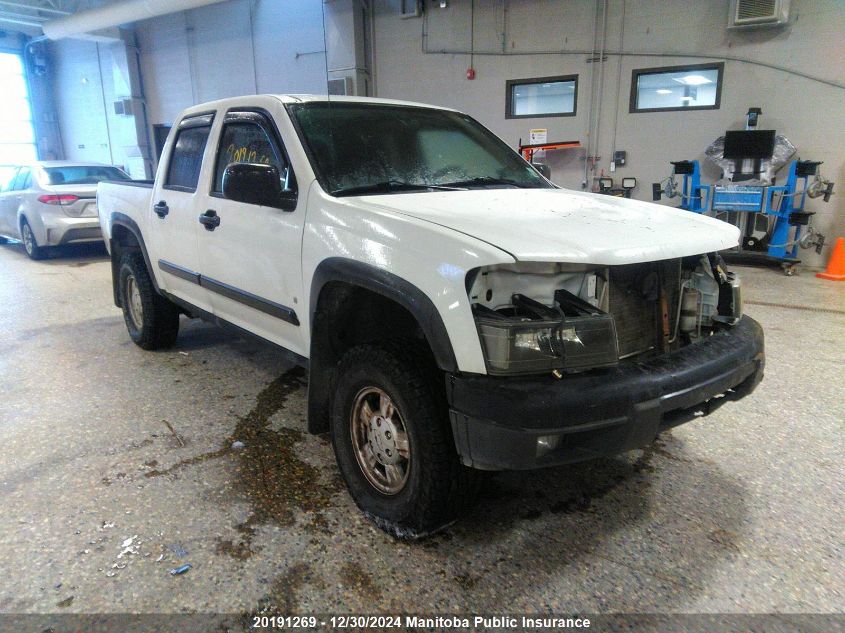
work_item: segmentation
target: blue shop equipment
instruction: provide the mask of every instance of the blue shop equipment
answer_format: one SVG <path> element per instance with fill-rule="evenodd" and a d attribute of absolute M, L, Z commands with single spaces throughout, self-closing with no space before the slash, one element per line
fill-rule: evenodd
<path fill-rule="evenodd" d="M 790 160 L 796 151 L 789 140 L 771 130 L 754 129 L 761 113 L 758 107 L 749 110 L 747 130 L 727 132 L 708 147 L 704 154 L 722 170 L 722 178 L 715 184 L 702 183 L 701 164 L 697 160 L 671 161 L 672 173 L 665 181 L 653 184 L 653 199 L 658 200 L 663 196 L 680 198 L 680 208 L 721 218 L 738 226 L 741 231 L 741 242 L 737 249 L 723 253 L 726 260 L 749 263 L 775 262 L 780 264 L 788 275 L 793 274 L 799 261 L 797 257 L 799 248 L 814 248 L 820 253 L 825 237 L 813 229 L 810 222 L 814 212 L 806 209 L 807 198 L 820 198 L 828 202 L 833 192 L 833 183 L 822 178 L 819 169 L 820 161 Z M 786 166 L 786 182 L 778 185 L 776 176 Z"/>

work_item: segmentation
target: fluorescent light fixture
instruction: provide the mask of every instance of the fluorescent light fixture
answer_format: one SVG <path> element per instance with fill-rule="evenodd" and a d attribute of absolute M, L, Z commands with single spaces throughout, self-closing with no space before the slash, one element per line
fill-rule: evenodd
<path fill-rule="evenodd" d="M 693 97 L 689 96 L 684 96 L 679 99 L 682 101 L 692 101 L 693 99 Z"/>
<path fill-rule="evenodd" d="M 692 75 L 687 75 L 681 78 L 673 78 L 674 81 L 687 85 L 694 86 L 702 85 L 704 84 L 713 83 L 712 80 L 702 75 L 696 74 L 690 74 Z"/>
<path fill-rule="evenodd" d="M 656 92 L 658 94 L 663 94 L 663 95 L 672 93 L 672 90 L 668 89 L 657 89 Z"/>

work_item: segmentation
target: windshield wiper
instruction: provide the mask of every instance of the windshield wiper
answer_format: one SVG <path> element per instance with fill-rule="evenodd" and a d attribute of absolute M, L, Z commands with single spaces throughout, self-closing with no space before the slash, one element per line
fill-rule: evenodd
<path fill-rule="evenodd" d="M 512 186 L 518 188 L 536 188 L 531 185 L 526 183 L 520 182 L 510 179 L 485 176 L 465 180 L 447 183 L 443 186 L 458 187 L 485 186 L 488 185 L 501 185 Z"/>
<path fill-rule="evenodd" d="M 448 191 L 461 190 L 461 187 L 449 185 L 438 185 L 422 183 L 412 183 L 396 180 L 388 180 L 375 183 L 338 189 L 331 191 L 330 195 L 339 197 L 372 193 L 389 193 L 407 191 L 446 190 Z"/>

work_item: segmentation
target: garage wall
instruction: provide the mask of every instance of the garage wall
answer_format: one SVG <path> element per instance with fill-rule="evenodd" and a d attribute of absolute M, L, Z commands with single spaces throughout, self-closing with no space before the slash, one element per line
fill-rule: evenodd
<path fill-rule="evenodd" d="M 62 40 L 51 44 L 53 64 L 51 70 L 54 99 L 61 116 L 59 121 L 64 147 L 64 159 L 114 163 L 110 150 L 107 112 L 101 90 L 101 72 L 96 43 L 79 40 Z"/>
<path fill-rule="evenodd" d="M 136 30 L 141 56 L 141 67 L 151 124 L 171 124 L 180 111 L 192 104 L 230 96 L 260 93 L 325 93 L 326 82 L 321 3 L 315 0 L 232 0 L 227 2 L 137 23 Z"/>
<path fill-rule="evenodd" d="M 400 19 L 399 0 L 375 0 L 375 71 L 377 96 L 430 102 L 461 109 L 481 120 L 514 147 L 533 127 L 549 128 L 549 140 L 588 140 L 591 102 L 602 105 L 597 133 L 597 171 L 587 174 L 586 186 L 593 187 L 593 177 L 608 171 L 613 148 L 628 151 L 628 166 L 618 169 L 613 177 L 637 176 L 636 198 L 651 199 L 650 184 L 669 175 L 669 160 L 700 159 L 709 179 L 718 178 L 718 171 L 704 163 L 704 148 L 727 129 L 743 129 L 747 107 L 763 107 L 763 128 L 776 128 L 796 145 L 802 158 L 825 161 L 822 172 L 845 188 L 845 90 L 787 72 L 725 58 L 736 57 L 767 63 L 845 84 L 845 4 L 838 0 L 792 0 L 792 24 L 783 30 L 727 31 L 728 0 L 701 2 L 697 0 L 609 0 L 606 22 L 606 50 L 640 55 L 608 55 L 599 84 L 600 64 L 590 63 L 597 3 L 592 0 L 474 0 L 474 20 L 470 21 L 471 3 L 451 0 L 445 10 L 426 0 L 426 18 Z M 628 113 L 632 69 L 706 62 L 726 61 L 721 109 L 695 112 Z M 568 74 L 579 74 L 577 116 L 505 120 L 505 80 Z M 566 187 L 580 188 L 585 180 L 585 152 L 576 150 L 548 155 L 554 180 Z M 818 213 L 814 223 L 832 241 L 836 235 L 845 235 L 845 195 L 838 195 L 829 204 L 811 200 L 808 207 Z M 801 257 L 810 265 L 822 265 L 830 254 L 830 244 L 820 256 L 804 250 Z M 475 81 L 467 81 L 471 28 L 473 23 Z M 702 58 L 666 55 L 667 52 L 706 56 Z M 595 74 L 597 84 L 591 97 L 591 80 Z M 603 32 L 600 13 L 598 40 Z"/>
<path fill-rule="evenodd" d="M 49 74 L 59 118 L 64 158 L 108 162 L 126 167 L 134 177 L 146 178 L 144 157 L 155 153 L 147 150 L 154 124 L 171 125 L 181 110 L 196 103 L 242 94 L 284 92 L 325 92 L 325 66 L 321 2 L 314 0 L 234 0 L 136 23 L 132 30 L 123 31 L 124 42 L 99 43 L 83 40 L 60 40 L 49 45 L 52 62 Z M 115 115 L 113 101 L 136 95 L 136 116 Z M 132 75 L 136 55 L 141 71 L 140 86 Z"/>
<path fill-rule="evenodd" d="M 400 0 L 374 0 L 373 75 L 376 96 L 434 102 L 468 111 L 514 146 L 534 127 L 549 128 L 549 140 L 578 140 L 587 145 L 593 120 L 596 169 L 585 173 L 585 150 L 550 153 L 553 179 L 567 187 L 593 187 L 595 177 L 608 169 L 613 149 L 628 151 L 628 164 L 612 176 L 637 176 L 640 185 L 634 197 L 650 200 L 650 184 L 669 175 L 669 160 L 700 159 L 709 180 L 719 176 L 704 160 L 704 148 L 727 129 L 741 129 L 748 106 L 763 107 L 763 124 L 789 136 L 802 158 L 824 160 L 823 174 L 845 186 L 845 90 L 799 75 L 807 74 L 845 85 L 845 4 L 839 0 L 792 0 L 792 23 L 785 29 L 727 31 L 728 0 L 608 0 L 605 18 L 602 0 L 451 0 L 445 10 L 432 0 L 425 0 L 425 18 L 400 19 Z M 267 0 L 234 0 L 134 24 L 149 124 L 172 124 L 179 112 L 190 104 L 228 96 L 262 92 L 324 93 L 326 79 L 322 12 L 342 9 L 342 0 Z M 147 140 L 123 138 L 131 132 L 126 118 L 108 114 L 104 124 L 99 72 L 104 71 L 107 106 L 115 94 L 100 44 L 100 61 L 94 42 L 66 41 L 51 45 L 55 79 L 53 93 L 60 116 L 64 150 L 67 157 L 122 162 L 129 159 L 121 145 Z M 630 114 L 628 108 L 632 69 L 725 60 L 721 109 L 708 111 Z M 572 117 L 505 120 L 505 80 L 569 74 L 579 75 L 577 114 Z M 845 195 L 836 195 L 829 204 L 811 200 L 809 207 L 818 212 L 814 224 L 832 239 L 845 233 Z M 603 32 L 607 55 L 604 65 L 589 62 L 595 39 L 600 45 Z M 820 256 L 803 251 L 804 262 L 821 266 L 829 256 L 830 246 Z M 472 45 L 476 80 L 466 80 Z M 796 72 L 786 72 L 733 58 L 785 67 Z"/>

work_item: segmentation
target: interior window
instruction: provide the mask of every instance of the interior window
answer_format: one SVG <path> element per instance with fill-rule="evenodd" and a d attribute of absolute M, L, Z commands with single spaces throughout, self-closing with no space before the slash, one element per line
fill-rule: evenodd
<path fill-rule="evenodd" d="M 574 116 L 576 111 L 578 75 L 519 80 L 510 80 L 506 82 L 506 118 L 560 116 Z"/>
<path fill-rule="evenodd" d="M 259 125 L 249 122 L 235 122 L 226 124 L 222 133 L 217 158 L 213 192 L 222 192 L 222 185 L 223 175 L 227 166 L 232 163 L 261 163 L 275 166 L 278 170 L 281 178 L 285 176 L 285 164 L 278 149 L 265 130 Z"/>
<path fill-rule="evenodd" d="M 165 182 L 165 186 L 187 191 L 195 191 L 199 177 L 204 151 L 210 130 L 210 126 L 188 127 L 179 131 L 172 152 Z"/>
<path fill-rule="evenodd" d="M 718 109 L 720 105 L 720 96 L 724 63 L 717 63 L 634 70 L 631 91 L 630 112 L 652 112 L 664 110 L 677 110 Z"/>

